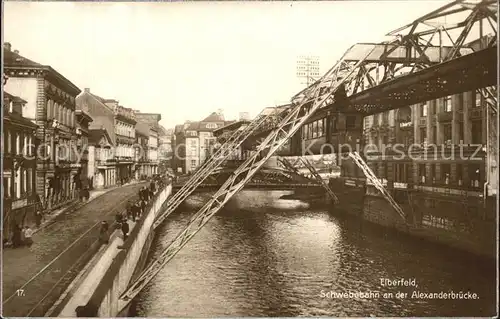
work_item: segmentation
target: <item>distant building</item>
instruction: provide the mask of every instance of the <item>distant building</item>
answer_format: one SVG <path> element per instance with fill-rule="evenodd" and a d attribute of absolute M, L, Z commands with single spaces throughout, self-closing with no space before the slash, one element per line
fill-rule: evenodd
<path fill-rule="evenodd" d="M 210 157 L 210 150 L 215 141 L 213 131 L 226 125 L 234 121 L 225 121 L 224 117 L 221 113 L 214 112 L 200 122 L 187 122 L 183 125 L 176 125 L 174 132 L 175 140 L 173 160 L 172 166 L 175 172 L 187 174 L 191 173 L 205 161 Z"/>
<path fill-rule="evenodd" d="M 12 51 L 10 43 L 4 43 L 4 73 L 9 78 L 4 87 L 6 91 L 14 95 L 21 96 L 27 101 L 23 116 L 38 125 L 36 137 L 38 145 L 45 145 L 39 151 L 39 155 L 49 159 L 37 162 L 36 188 L 43 204 L 46 208 L 51 209 L 66 204 L 75 199 L 77 194 L 74 182 L 74 176 L 77 175 L 80 167 L 74 147 L 77 139 L 75 117 L 75 98 L 82 91 L 50 66 L 37 63 L 21 56 L 17 50 Z"/>
<path fill-rule="evenodd" d="M 4 91 L 3 104 L 3 125 L 2 129 L 3 143 L 2 151 L 3 159 L 3 240 L 10 240 L 11 228 L 16 225 L 21 226 L 28 220 L 34 220 L 34 214 L 38 208 L 39 203 L 36 191 L 36 150 L 35 139 L 37 126 L 29 120 L 23 117 L 23 107 L 28 103 L 19 97 L 10 94 Z"/>
<path fill-rule="evenodd" d="M 250 119 L 250 113 L 248 112 L 240 112 L 239 115 L 239 121 L 250 121 L 251 117 Z"/>
<path fill-rule="evenodd" d="M 107 100 L 96 95 L 90 92 L 90 89 L 86 88 L 81 94 L 77 96 L 76 101 L 77 109 L 82 111 L 91 116 L 92 121 L 89 125 L 89 145 L 96 147 L 104 133 L 100 132 L 98 137 L 95 136 L 96 132 L 105 131 L 109 139 L 107 155 L 107 161 L 100 160 L 96 158 L 93 164 L 94 170 L 88 169 L 87 177 L 92 180 L 93 187 L 98 188 L 116 185 L 117 179 L 117 168 L 115 156 L 116 139 L 115 126 L 115 112 L 109 106 L 105 104 Z M 89 149 L 89 156 L 93 156 L 91 151 Z"/>
<path fill-rule="evenodd" d="M 136 111 L 137 125 L 139 129 L 143 135 L 147 135 L 147 149 L 145 150 L 146 154 L 146 158 L 148 162 L 144 167 L 146 176 L 150 177 L 154 174 L 158 174 L 158 168 L 159 164 L 158 157 L 159 139 L 159 135 L 160 127 L 159 122 L 161 119 L 161 114 L 155 113 L 142 113 Z"/>

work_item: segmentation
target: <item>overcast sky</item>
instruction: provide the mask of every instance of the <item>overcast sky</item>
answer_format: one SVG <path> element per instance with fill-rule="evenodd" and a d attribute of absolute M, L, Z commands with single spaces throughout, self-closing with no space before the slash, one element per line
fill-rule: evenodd
<path fill-rule="evenodd" d="M 88 88 L 99 96 L 117 99 L 121 105 L 146 112 L 161 113 L 163 126 L 170 127 L 188 120 L 200 120 L 218 109 L 223 109 L 226 119 L 237 119 L 239 112 L 249 112 L 253 117 L 264 107 L 285 103 L 304 86 L 296 76 L 296 63 L 298 55 L 314 55 L 320 57 L 320 68 L 323 73 L 352 45 L 358 42 L 377 42 L 385 40 L 385 34 L 443 5 L 446 1 L 392 1 L 291 2 L 143 3 L 72 3 L 4 2 L 4 41 L 8 42 L 24 56 L 37 62 L 52 66 L 81 89 Z"/>

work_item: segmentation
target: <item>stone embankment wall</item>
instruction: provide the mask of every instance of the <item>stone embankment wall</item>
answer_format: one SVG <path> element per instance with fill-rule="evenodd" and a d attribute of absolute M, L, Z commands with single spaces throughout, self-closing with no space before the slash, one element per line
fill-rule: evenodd
<path fill-rule="evenodd" d="M 146 208 L 146 212 L 134 226 L 129 236 L 120 251 L 113 260 L 111 264 L 93 292 L 86 305 L 81 305 L 76 311 L 78 317 L 117 317 L 123 309 L 119 309 L 119 305 L 118 301 L 120 296 L 134 279 L 136 278 L 144 266 L 148 254 L 151 241 L 154 235 L 153 223 L 157 215 L 165 209 L 165 204 L 172 191 L 172 186 L 168 185 L 157 193 L 153 199 Z M 95 267 L 100 266 L 98 261 Z"/>

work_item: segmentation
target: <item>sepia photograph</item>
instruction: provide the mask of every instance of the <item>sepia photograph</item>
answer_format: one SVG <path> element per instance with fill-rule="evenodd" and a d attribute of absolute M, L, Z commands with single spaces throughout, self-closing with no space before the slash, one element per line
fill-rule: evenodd
<path fill-rule="evenodd" d="M 494 0 L 170 1 L 24 1 L 2 0 L 2 191 L 1 317 L 195 318 L 252 317 L 499 317 L 498 122 L 498 3 Z"/>

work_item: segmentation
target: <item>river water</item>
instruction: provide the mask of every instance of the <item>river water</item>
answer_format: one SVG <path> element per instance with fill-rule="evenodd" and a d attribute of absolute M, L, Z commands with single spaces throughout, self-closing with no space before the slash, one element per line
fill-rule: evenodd
<path fill-rule="evenodd" d="M 155 317 L 273 316 L 492 316 L 495 312 L 495 266 L 494 262 L 408 237 L 391 233 L 379 228 L 329 212 L 325 209 L 311 208 L 301 201 L 277 199 L 289 191 L 248 191 L 240 193 L 201 230 L 156 277 L 136 299 L 130 310 L 130 316 Z M 206 195 L 195 195 L 189 198 L 179 213 L 174 214 L 160 227 L 152 247 L 152 257 L 160 253 L 184 226 Z M 414 291 L 425 293 L 453 292 L 471 298 L 475 294 L 478 299 L 431 299 L 427 296 L 412 296 Z M 417 287 L 391 287 L 380 285 L 383 278 L 414 280 Z"/>

